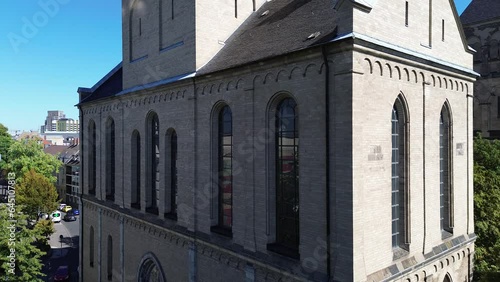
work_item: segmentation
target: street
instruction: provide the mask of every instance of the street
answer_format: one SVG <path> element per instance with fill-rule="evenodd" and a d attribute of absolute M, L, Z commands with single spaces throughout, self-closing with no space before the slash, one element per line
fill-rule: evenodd
<path fill-rule="evenodd" d="M 79 224 L 80 216 L 77 216 L 77 221 L 67 222 L 63 220 L 59 223 L 54 223 L 55 233 L 50 238 L 49 242 L 51 246 L 51 253 L 46 256 L 43 260 L 44 266 L 42 272 L 47 275 L 44 279 L 44 281 L 53 281 L 53 276 L 59 266 L 64 265 L 68 265 L 70 270 L 70 281 L 74 282 L 78 281 L 79 245 L 78 247 L 79 237 Z M 62 234 L 62 241 L 60 238 Z"/>

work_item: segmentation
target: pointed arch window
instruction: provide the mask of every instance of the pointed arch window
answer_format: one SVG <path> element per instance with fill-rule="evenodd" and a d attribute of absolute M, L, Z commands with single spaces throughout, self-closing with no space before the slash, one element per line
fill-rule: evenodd
<path fill-rule="evenodd" d="M 392 247 L 408 250 L 409 242 L 409 223 L 408 186 L 407 179 L 408 159 L 407 146 L 408 142 L 407 127 L 407 121 L 408 119 L 402 97 L 400 95 L 393 106 L 392 113 L 392 142 L 392 169 L 391 194 L 392 224 Z"/>
<path fill-rule="evenodd" d="M 154 214 L 158 215 L 158 210 L 159 198 L 158 198 L 160 186 L 160 177 L 159 164 L 160 160 L 159 137 L 159 121 L 157 113 L 150 113 L 148 121 L 148 150 L 148 174 L 149 182 L 148 180 L 147 199 L 147 204 L 146 211 Z"/>
<path fill-rule="evenodd" d="M 96 126 L 94 121 L 90 121 L 88 130 L 89 138 L 89 189 L 88 193 L 95 196 L 96 194 L 96 154 Z"/>
<path fill-rule="evenodd" d="M 131 207 L 139 210 L 141 206 L 140 201 L 141 203 L 141 143 L 140 136 L 139 132 L 135 131 L 132 135 L 131 158 L 132 162 L 131 171 L 132 180 L 131 182 L 132 186 L 131 193 Z"/>
<path fill-rule="evenodd" d="M 453 218 L 452 214 L 453 206 L 453 194 L 451 182 L 451 155 L 451 117 L 447 105 L 444 105 L 441 111 L 440 118 L 439 152 L 440 168 L 440 225 L 443 237 L 451 235 L 453 228 Z"/>
<path fill-rule="evenodd" d="M 138 277 L 138 282 L 149 282 L 151 281 L 162 282 L 166 281 L 162 268 L 157 258 L 152 254 L 148 252 L 142 260 L 139 270 Z"/>
<path fill-rule="evenodd" d="M 106 184 L 106 200 L 114 201 L 115 195 L 115 135 L 115 122 L 111 117 L 106 124 Z"/>

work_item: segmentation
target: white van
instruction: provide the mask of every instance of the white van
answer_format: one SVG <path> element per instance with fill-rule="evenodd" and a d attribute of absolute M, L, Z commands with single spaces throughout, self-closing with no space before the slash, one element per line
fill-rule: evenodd
<path fill-rule="evenodd" d="M 50 216 L 51 220 L 55 223 L 57 223 L 61 222 L 61 212 L 57 211 L 54 211 Z"/>

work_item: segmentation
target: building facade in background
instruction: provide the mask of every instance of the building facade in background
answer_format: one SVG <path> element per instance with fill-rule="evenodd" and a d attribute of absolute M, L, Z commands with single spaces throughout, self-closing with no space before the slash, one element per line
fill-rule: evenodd
<path fill-rule="evenodd" d="M 40 133 L 42 134 L 54 132 L 79 132 L 79 120 L 75 120 L 71 118 L 67 118 L 63 111 L 48 111 L 48 113 L 45 122 L 41 127 Z"/>
<path fill-rule="evenodd" d="M 475 86 L 474 93 L 474 132 L 480 132 L 483 137 L 498 139 L 500 138 L 500 34 L 500 2 L 493 0 L 473 0 L 461 16 L 462 24 L 469 44 L 476 52 L 474 55 L 474 70 L 481 75 Z"/>
<path fill-rule="evenodd" d="M 80 88 L 81 192 L 80 281 L 471 281 L 474 244 L 472 153 L 472 132 L 473 84 L 477 75 L 473 70 L 473 53 L 469 47 L 452 0 L 419 1 L 371 0 L 340 1 L 320 0 L 229 1 L 215 0 L 168 1 L 123 0 L 123 61 L 92 88 Z"/>
<path fill-rule="evenodd" d="M 58 145 L 51 145 L 44 148 L 44 152 L 52 155 L 58 158 L 63 163 L 56 175 L 57 179 L 56 186 L 60 201 L 74 207 L 78 207 L 79 184 L 80 158 L 80 147 L 78 143 L 70 146 Z"/>

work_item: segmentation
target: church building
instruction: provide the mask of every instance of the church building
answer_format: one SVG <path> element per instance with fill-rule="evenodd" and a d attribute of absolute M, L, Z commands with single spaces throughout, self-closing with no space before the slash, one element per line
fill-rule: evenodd
<path fill-rule="evenodd" d="M 122 61 L 91 88 L 78 88 L 81 133 L 80 204 L 80 281 L 209 281 L 374 281 L 431 282 L 472 281 L 474 246 L 472 129 L 473 85 L 478 73 L 473 71 L 473 49 L 468 46 L 453 0 L 122 0 Z"/>

